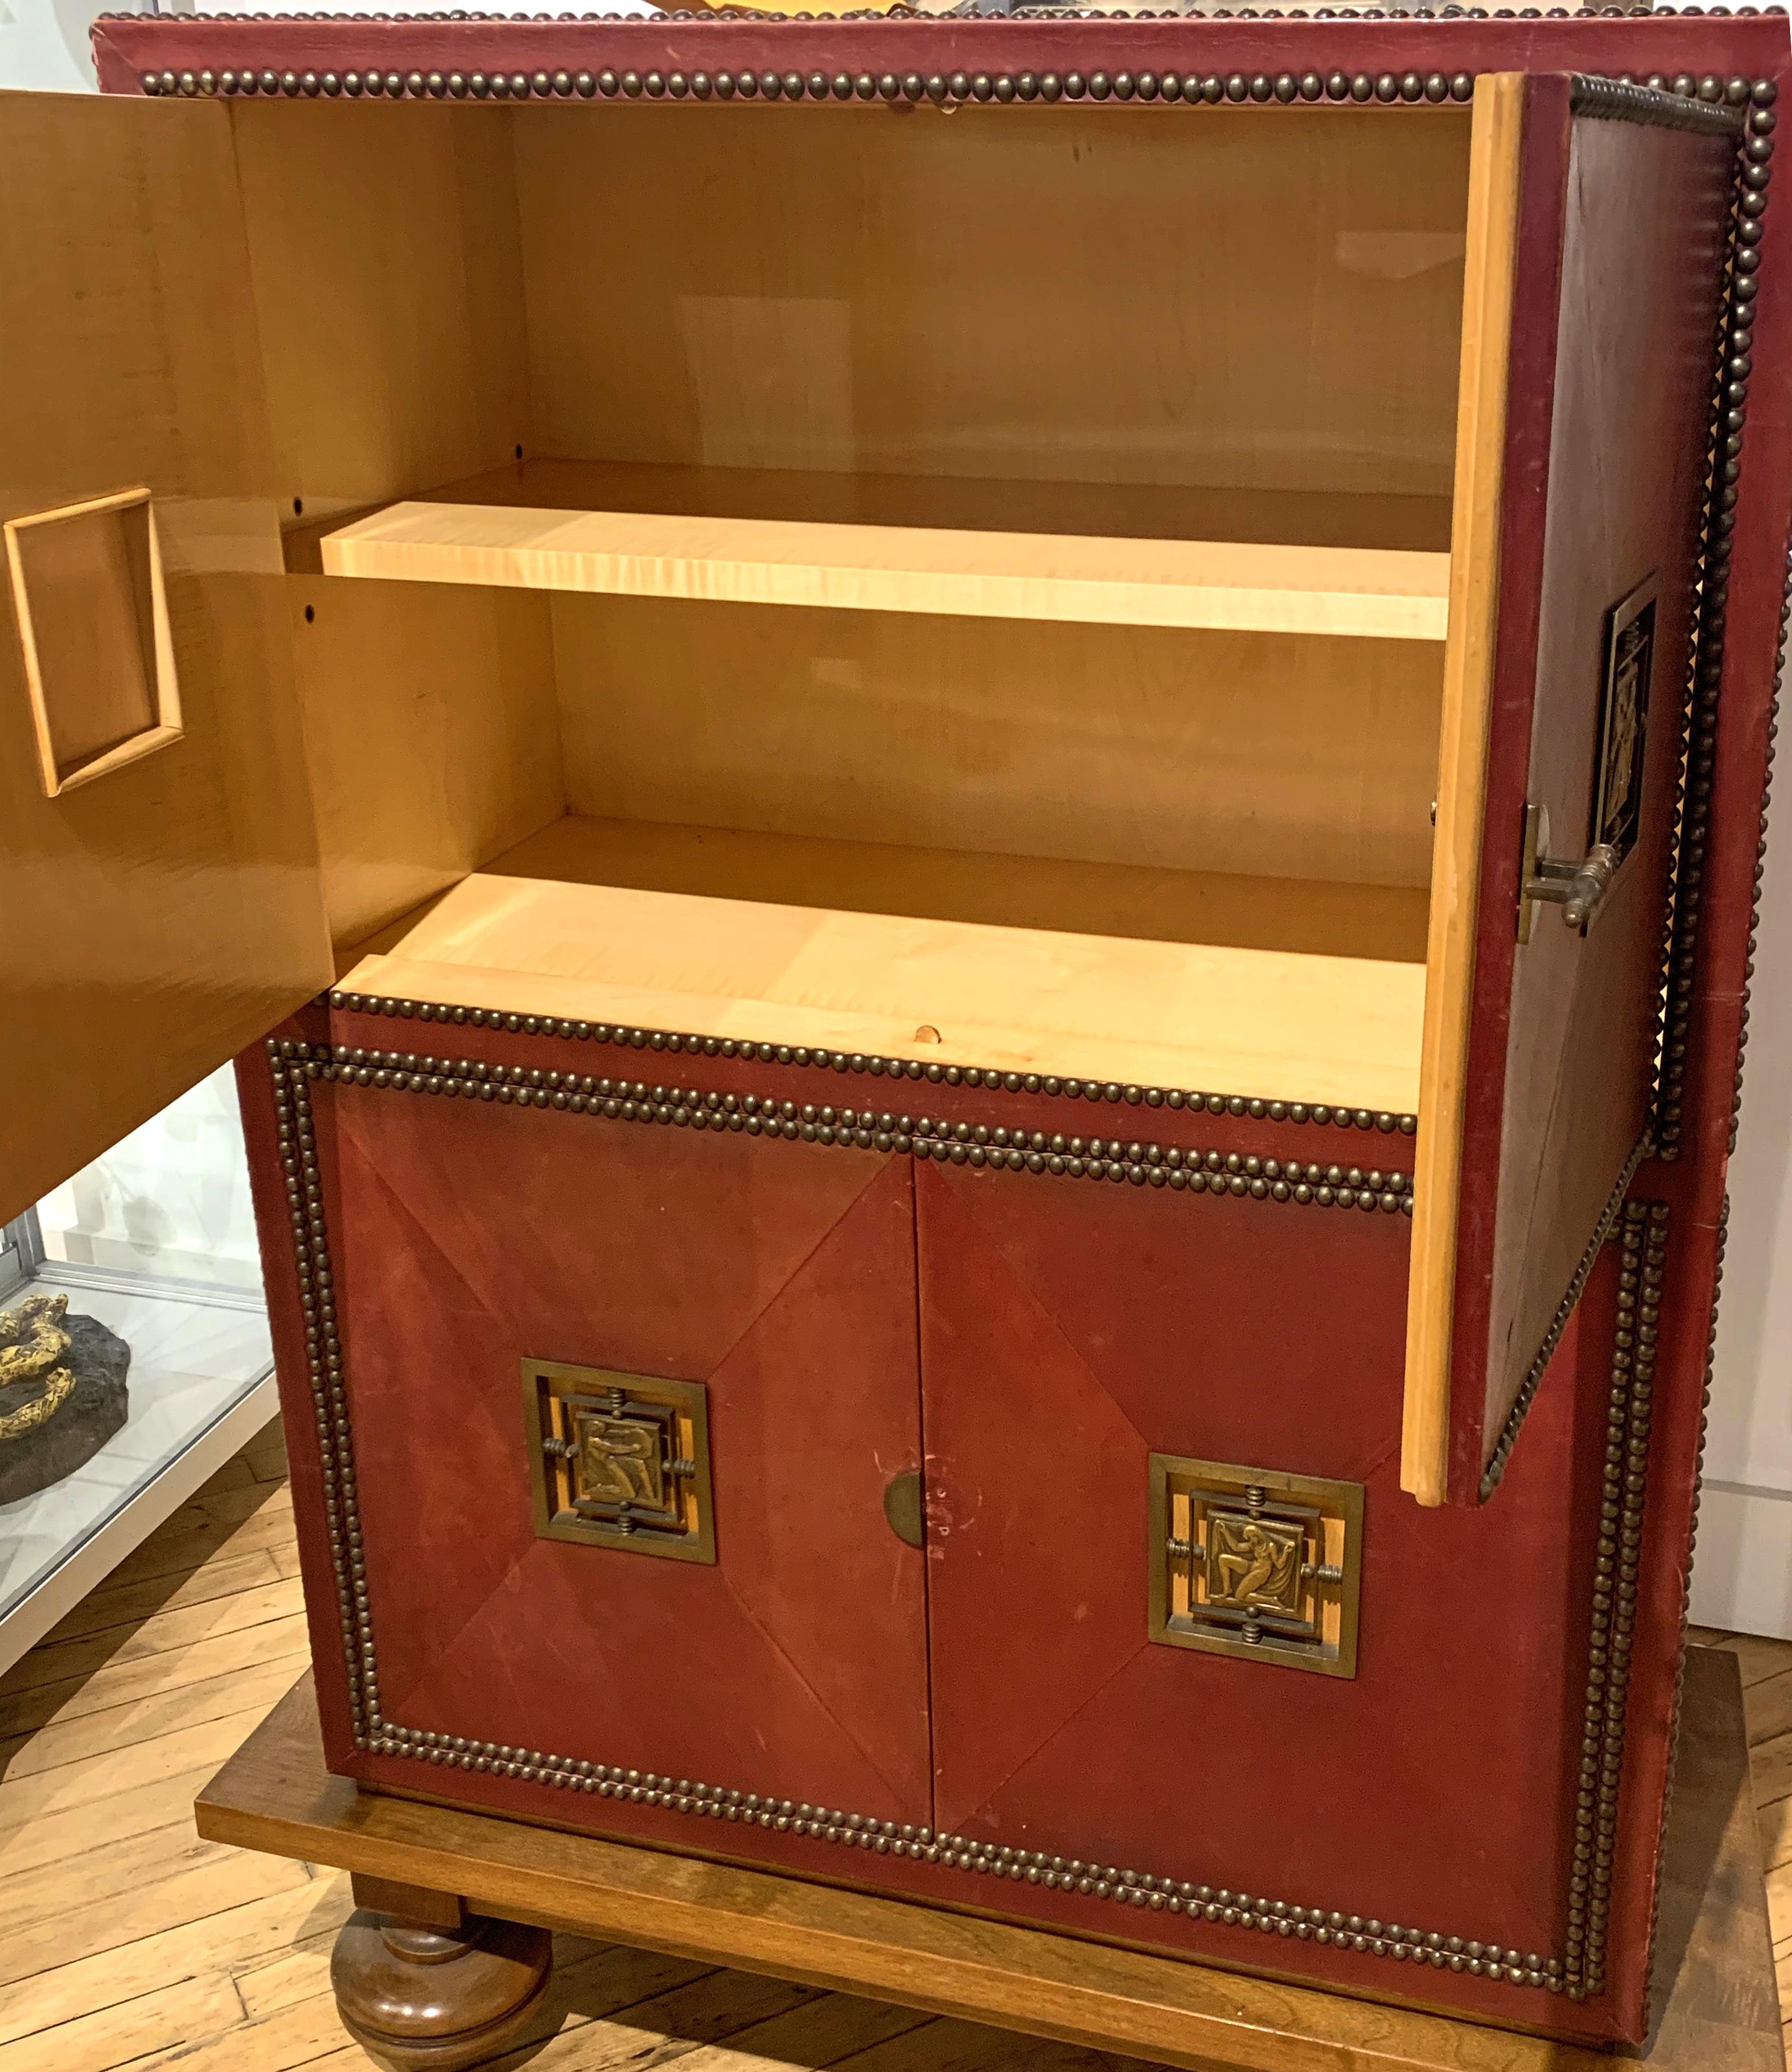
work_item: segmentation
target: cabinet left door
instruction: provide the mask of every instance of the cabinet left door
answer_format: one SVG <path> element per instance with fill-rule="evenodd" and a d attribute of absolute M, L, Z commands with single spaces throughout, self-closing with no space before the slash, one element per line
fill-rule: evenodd
<path fill-rule="evenodd" d="M 749 1095 L 738 1063 L 622 1049 L 558 1034 L 499 1034 L 442 1013 L 431 1022 L 332 1013 L 330 1046 L 253 1054 L 241 1071 L 328 1760 L 357 1780 L 704 1852 L 754 1857 L 838 1876 L 842 1842 L 882 1823 L 910 1833 L 931 1822 L 912 1176 L 910 1159 Z M 605 1068 L 663 1071 L 662 1085 L 604 1078 Z"/>
<path fill-rule="evenodd" d="M 228 116 L 221 106 L 14 92 L 0 99 L 0 1219 L 15 1214 L 329 982 L 330 952 L 290 648 L 262 375 Z"/>

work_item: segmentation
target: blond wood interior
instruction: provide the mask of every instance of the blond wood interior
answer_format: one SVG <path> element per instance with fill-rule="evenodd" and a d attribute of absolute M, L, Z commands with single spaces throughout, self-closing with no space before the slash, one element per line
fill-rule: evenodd
<path fill-rule="evenodd" d="M 1337 640 L 584 598 L 556 598 L 552 619 L 569 808 L 575 812 L 1182 870 L 1421 890 L 1428 883 L 1441 652 L 1428 643 Z"/>
<path fill-rule="evenodd" d="M 1100 109 L 1002 110 L 1004 120 L 744 109 L 430 108 L 402 125 L 366 107 L 234 104 L 282 489 L 300 674 L 335 939 L 351 944 L 473 873 L 407 939 L 401 956 L 515 1002 L 548 986 L 636 999 L 632 1019 L 757 1033 L 899 1054 L 927 1026 L 982 1061 L 1412 1110 L 1446 606 L 1469 126 L 1464 111 L 1231 110 L 1115 124 Z M 564 862 L 525 897 L 475 890 L 492 857 L 534 834 Z M 319 130 L 356 179 L 316 183 Z M 630 827 L 572 843 L 581 819 Z"/>
<path fill-rule="evenodd" d="M 349 968 L 342 983 L 362 992 L 891 1055 L 1407 1112 L 1416 1108 L 1416 1057 L 1425 973 L 1420 962 L 985 923 L 904 910 L 919 904 L 909 853 L 814 842 L 779 856 L 775 838 L 756 837 L 756 857 L 735 837 L 656 828 L 637 861 L 633 824 L 565 821 L 457 885 Z M 1272 914 L 1285 890 L 1190 886 L 1179 899 L 1186 921 L 1206 900 L 1236 919 L 1254 904 Z M 799 904 L 741 896 L 754 875 L 808 888 Z M 964 870 L 960 904 L 974 910 L 1003 873 Z M 1086 912 L 1133 890 L 1092 877 L 1082 892 Z M 848 884 L 868 888 L 867 911 L 842 907 Z M 701 885 L 702 890 L 641 889 L 642 881 Z M 1022 870 L 1013 898 L 1024 911 L 1033 895 Z M 931 857 L 927 868 L 950 876 L 951 862 Z"/>
<path fill-rule="evenodd" d="M 1186 523 L 1217 536 L 1171 539 L 1025 529 L 1025 485 L 1008 485 L 1016 509 L 1011 528 L 858 523 L 836 519 L 663 512 L 651 469 L 633 467 L 619 483 L 606 467 L 561 463 L 502 471 L 489 501 L 484 480 L 389 506 L 331 532 L 320 543 L 323 571 L 334 576 L 579 593 L 1095 624 L 1261 631 L 1441 643 L 1446 629 L 1448 553 L 1232 541 L 1220 493 L 1188 494 Z M 721 486 L 691 500 L 726 507 L 734 483 L 751 500 L 753 470 L 727 470 Z M 837 503 L 824 475 L 818 503 Z"/>
<path fill-rule="evenodd" d="M 512 116 L 534 416 L 531 454 L 718 467 L 1449 496 L 1452 479 L 1469 124 L 1465 110 L 1131 110 L 1009 107 L 940 117 L 816 109 L 607 109 L 602 121 L 553 105 Z"/>

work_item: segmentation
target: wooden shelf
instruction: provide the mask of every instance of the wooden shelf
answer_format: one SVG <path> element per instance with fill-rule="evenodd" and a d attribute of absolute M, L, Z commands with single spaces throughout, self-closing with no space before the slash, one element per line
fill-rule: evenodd
<path fill-rule="evenodd" d="M 1322 887 L 999 857 L 958 857 L 844 843 L 569 819 L 557 822 L 375 939 L 339 981 L 350 989 L 593 1022 L 619 1022 L 725 1037 L 1414 1113 L 1424 983 L 1418 894 L 1376 888 Z M 1381 954 L 1332 954 L 1257 944 L 1308 939 L 1295 915 L 1317 893 L 1332 906 L 1335 939 Z M 1078 918 L 1083 931 L 960 919 L 941 908 Z M 1245 940 L 1174 940 L 1136 935 L 1152 909 L 1151 880 L 1165 926 Z"/>
<path fill-rule="evenodd" d="M 512 468 L 379 509 L 322 536 L 321 567 L 327 575 L 582 593 L 967 616 L 1442 642 L 1446 631 L 1448 552 L 1256 538 L 1272 502 L 1293 523 L 1300 500 L 1147 486 L 968 483 L 828 475 L 755 478 L 755 472 L 540 462 Z M 1348 529 L 1387 537 L 1375 522 L 1379 499 L 1351 498 L 1352 524 L 1326 499 L 1313 528 L 1333 537 Z M 1394 537 L 1436 532 L 1423 500 L 1394 499 L 1387 520 Z"/>

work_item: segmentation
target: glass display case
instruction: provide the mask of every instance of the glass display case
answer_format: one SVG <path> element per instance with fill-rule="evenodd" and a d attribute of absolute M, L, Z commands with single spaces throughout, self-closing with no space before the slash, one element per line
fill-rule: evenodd
<path fill-rule="evenodd" d="M 0 1668 L 15 1659 L 274 1413 L 271 1355 L 235 1086 L 228 1070 L 212 1074 L 0 1231 L 0 1312 L 27 1319 L 5 1337 L 28 1349 L 35 1327 L 64 1332 L 72 1341 L 43 1376 L 25 1374 L 27 1357 L 11 1363 L 20 1379 L 0 1381 Z M 59 1371 L 72 1382 L 45 1386 Z"/>

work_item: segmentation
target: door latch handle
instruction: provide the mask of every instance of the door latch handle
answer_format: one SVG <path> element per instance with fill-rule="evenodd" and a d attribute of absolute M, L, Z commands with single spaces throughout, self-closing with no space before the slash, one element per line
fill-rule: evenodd
<path fill-rule="evenodd" d="M 910 1546 L 919 1549 L 925 1546 L 925 1497 L 923 1477 L 919 1470 L 910 1470 L 898 1474 L 888 1482 L 884 1493 L 883 1507 L 886 1520 L 897 1536 Z"/>
<path fill-rule="evenodd" d="M 1544 901 L 1560 906 L 1565 926 L 1584 936 L 1603 902 L 1621 859 L 1617 850 L 1608 843 L 1597 843 L 1579 861 L 1548 857 L 1549 825 L 1547 808 L 1532 804 L 1527 808 L 1519 923 L 1519 940 L 1522 944 L 1531 940 L 1535 903 Z"/>

